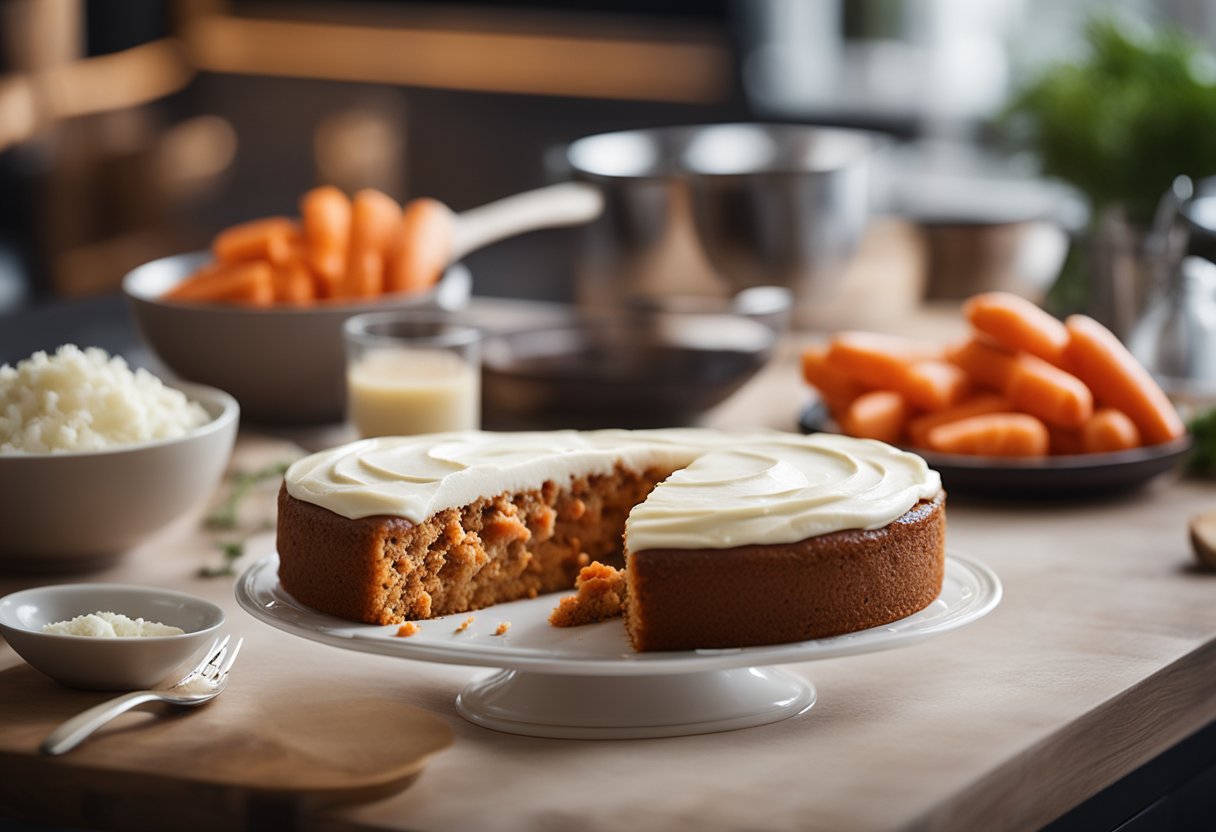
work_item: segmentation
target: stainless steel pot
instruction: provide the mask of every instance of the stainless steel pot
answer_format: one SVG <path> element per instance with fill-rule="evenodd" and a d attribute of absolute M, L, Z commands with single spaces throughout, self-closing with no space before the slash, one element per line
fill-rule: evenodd
<path fill-rule="evenodd" d="M 589 229 L 578 272 L 577 298 L 584 307 L 601 308 L 638 296 L 697 293 L 727 295 L 753 285 L 781 285 L 793 291 L 801 309 L 830 294 L 859 241 L 868 219 L 871 161 L 884 142 L 872 133 L 797 125 L 727 124 L 616 132 L 577 139 L 565 150 L 564 161 L 572 178 L 597 185 L 604 197 L 604 211 Z"/>

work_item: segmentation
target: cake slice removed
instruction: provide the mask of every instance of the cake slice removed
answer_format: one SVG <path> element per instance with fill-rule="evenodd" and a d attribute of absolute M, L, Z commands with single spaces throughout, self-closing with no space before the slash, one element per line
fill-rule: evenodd
<path fill-rule="evenodd" d="M 548 619 L 550 624 L 557 627 L 573 627 L 594 623 L 621 616 L 623 612 L 626 591 L 625 572 L 595 561 L 580 570 L 575 583 L 576 595 L 563 597 Z"/>

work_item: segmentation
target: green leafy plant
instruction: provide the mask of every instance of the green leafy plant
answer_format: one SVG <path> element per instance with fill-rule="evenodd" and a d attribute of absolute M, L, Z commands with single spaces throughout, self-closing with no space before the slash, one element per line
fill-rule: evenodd
<path fill-rule="evenodd" d="M 1132 223 L 1145 225 L 1151 221 L 1157 202 L 1178 174 L 1202 177 L 1216 172 L 1216 62 L 1197 41 L 1178 31 L 1138 29 L 1114 18 L 1093 19 L 1087 28 L 1088 57 L 1080 62 L 1051 66 L 1012 100 L 1006 125 L 1040 156 L 1044 173 L 1072 183 L 1091 200 L 1095 219 L 1104 211 L 1118 206 Z"/>
<path fill-rule="evenodd" d="M 1187 462 L 1187 472 L 1202 475 L 1216 475 L 1216 408 L 1197 415 L 1188 425 L 1193 438 L 1193 446 Z"/>

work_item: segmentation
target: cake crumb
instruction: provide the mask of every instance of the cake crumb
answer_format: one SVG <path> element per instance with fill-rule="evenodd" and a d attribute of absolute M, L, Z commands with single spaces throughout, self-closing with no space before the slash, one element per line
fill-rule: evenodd
<path fill-rule="evenodd" d="M 595 561 L 581 569 L 575 583 L 576 595 L 563 597 L 548 619 L 550 624 L 557 627 L 573 627 L 594 623 L 622 615 L 626 588 L 625 581 L 625 572 Z"/>
<path fill-rule="evenodd" d="M 415 622 L 407 621 L 399 626 L 395 635 L 402 638 L 410 637 L 416 634 L 420 631 L 420 627 Z"/>
<path fill-rule="evenodd" d="M 474 622 L 475 618 L 474 616 L 469 616 L 456 627 L 455 632 L 460 633 L 464 631 Z"/>
<path fill-rule="evenodd" d="M 511 624 L 510 622 L 505 621 L 500 623 L 499 623 L 494 633 L 495 636 L 500 636 L 505 635 L 510 628 Z"/>

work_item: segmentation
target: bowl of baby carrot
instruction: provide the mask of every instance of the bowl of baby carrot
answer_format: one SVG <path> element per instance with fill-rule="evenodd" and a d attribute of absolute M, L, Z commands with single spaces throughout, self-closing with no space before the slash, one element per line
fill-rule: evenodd
<path fill-rule="evenodd" d="M 1136 486 L 1177 465 L 1191 444 L 1182 417 L 1157 383 L 1107 327 L 1082 314 L 1060 321 L 1030 301 L 1009 293 L 989 292 L 968 299 L 961 310 L 971 329 L 968 338 L 955 344 L 938 344 L 873 332 L 841 332 L 802 353 L 803 378 L 817 391 L 822 406 L 809 409 L 802 419 L 804 429 L 818 429 L 830 423 L 846 434 L 876 439 L 916 450 L 943 474 L 947 488 L 1056 495 L 1078 488 L 1088 493 Z"/>
<path fill-rule="evenodd" d="M 370 188 L 349 197 L 334 187 L 321 187 L 308 192 L 300 199 L 300 217 L 268 217 L 233 226 L 217 235 L 210 250 L 173 256 L 144 264 L 126 275 L 122 284 L 141 335 L 161 361 L 180 378 L 224 389 L 240 401 L 243 419 L 270 424 L 319 424 L 341 421 L 345 404 L 343 324 L 348 317 L 369 311 L 405 308 L 458 309 L 467 303 L 471 288 L 470 273 L 458 263 L 445 269 L 415 211 Z"/>

